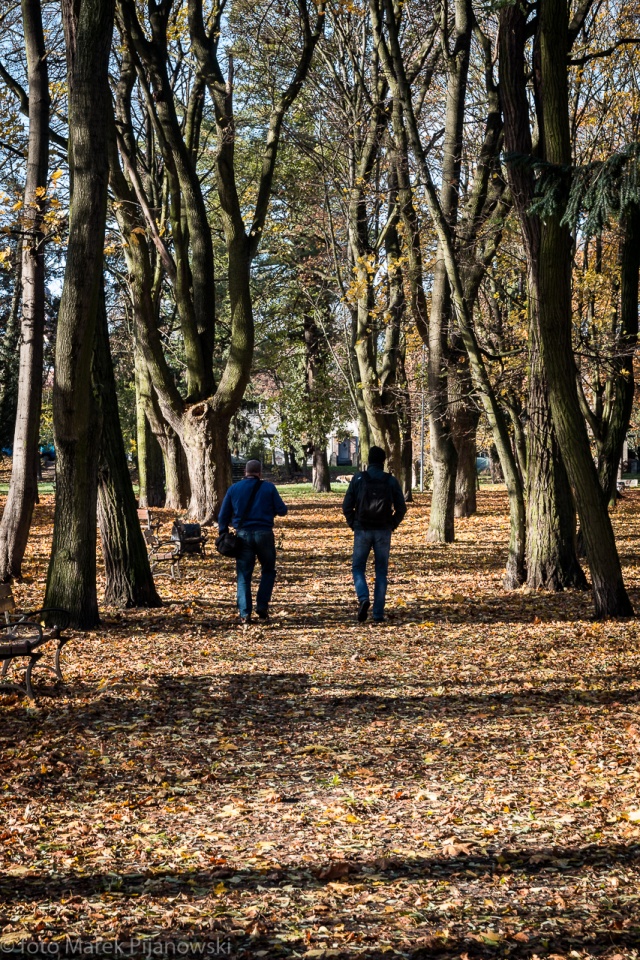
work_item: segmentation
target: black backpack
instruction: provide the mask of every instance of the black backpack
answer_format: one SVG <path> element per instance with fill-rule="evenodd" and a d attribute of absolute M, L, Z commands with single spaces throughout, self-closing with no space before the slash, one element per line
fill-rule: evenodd
<path fill-rule="evenodd" d="M 357 502 L 355 519 L 365 527 L 378 528 L 385 528 L 392 526 L 393 510 L 393 500 L 390 483 L 386 474 L 382 479 L 373 479 L 366 470 L 361 476 L 361 482 Z"/>

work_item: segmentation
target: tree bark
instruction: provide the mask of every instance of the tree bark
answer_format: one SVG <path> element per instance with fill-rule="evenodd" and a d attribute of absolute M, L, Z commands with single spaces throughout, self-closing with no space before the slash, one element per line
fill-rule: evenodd
<path fill-rule="evenodd" d="M 95 404 L 91 386 L 92 361 L 101 286 L 108 183 L 107 132 L 111 98 L 107 74 L 114 15 L 114 0 L 81 0 L 80 5 L 64 0 L 63 13 L 68 64 L 69 156 L 73 190 L 70 212 L 66 268 L 58 320 L 53 398 L 54 430 L 57 460 L 55 513 L 52 554 L 48 572 L 45 606 L 66 608 L 70 613 L 74 625 L 84 630 L 99 623 L 96 587 L 97 442 L 93 416 Z"/>
<path fill-rule="evenodd" d="M 21 334 L 22 272 L 22 242 L 20 238 L 16 246 L 14 273 L 14 287 L 0 352 L 0 447 L 12 446 L 14 440 L 18 395 L 19 367 L 19 349 Z"/>
<path fill-rule="evenodd" d="M 110 348 L 104 292 L 101 292 L 93 366 L 94 387 L 100 412 L 101 432 L 98 465 L 98 517 L 106 573 L 105 603 L 122 608 L 162 606 L 161 601 L 156 591 L 145 544 L 137 514 L 137 506 L 125 453 L 118 408 L 117 394 Z"/>
<path fill-rule="evenodd" d="M 22 0 L 22 12 L 29 80 L 29 129 L 27 171 L 23 209 L 22 266 L 22 312 L 17 405 L 11 479 L 7 500 L 0 524 L 0 580 L 5 581 L 21 575 L 21 569 L 38 492 L 38 447 L 42 394 L 43 343 L 45 319 L 45 274 L 43 220 L 45 209 L 44 191 L 47 187 L 49 152 L 49 97 L 47 59 L 40 4 L 39 0 Z"/>
<path fill-rule="evenodd" d="M 480 409 L 468 395 L 471 385 L 468 375 L 463 377 L 457 372 L 449 371 L 449 388 L 454 400 L 451 419 L 453 440 L 457 453 L 457 468 L 455 490 L 455 517 L 460 518 L 469 517 L 477 512 L 476 434 L 480 416 Z"/>
<path fill-rule="evenodd" d="M 638 337 L 638 289 L 640 269 L 640 207 L 633 202 L 623 211 L 620 221 L 622 236 L 620 247 L 621 287 L 621 311 L 617 353 L 613 360 L 614 395 L 604 423 L 605 435 L 598 452 L 598 476 L 607 501 L 611 508 L 617 504 L 617 475 L 632 411 L 635 386 L 633 364 Z"/>
<path fill-rule="evenodd" d="M 229 446 L 230 415 L 215 412 L 215 399 L 189 406 L 182 421 L 180 439 L 186 460 L 190 487 L 190 496 L 188 516 L 207 526 L 215 522 L 218 509 L 231 482 L 231 456 Z"/>
<path fill-rule="evenodd" d="M 191 496 L 189 478 L 185 453 L 179 437 L 168 425 L 161 436 L 157 434 L 162 450 L 166 483 L 166 495 L 165 508 L 177 511 L 183 511 L 187 509 Z"/>
<path fill-rule="evenodd" d="M 587 589 L 587 581 L 578 561 L 576 547 L 576 513 L 568 478 L 553 427 L 546 376 L 536 338 L 530 339 L 530 363 L 528 405 L 527 494 L 527 534 L 526 551 L 527 587 L 558 592 L 567 588 Z"/>
<path fill-rule="evenodd" d="M 449 318 L 448 282 L 445 265 L 441 254 L 435 265 L 431 310 L 429 318 L 429 329 L 427 371 L 427 401 L 430 443 L 430 452 L 433 476 L 431 506 L 427 542 L 453 543 L 455 536 L 454 525 L 455 487 L 458 457 L 452 434 L 449 410 L 445 350 L 445 341 Z"/>
<path fill-rule="evenodd" d="M 135 377 L 136 395 L 137 460 L 138 464 L 139 488 L 138 503 L 139 507 L 163 507 L 166 501 L 165 486 L 165 475 L 162 450 L 153 432 L 148 418 L 146 414 L 145 405 L 141 391 L 141 380 L 140 367 L 144 362 L 136 350 Z"/>
<path fill-rule="evenodd" d="M 401 473 L 398 477 L 406 502 L 413 502 L 413 452 L 411 402 L 407 380 L 405 363 L 406 351 L 406 342 L 403 336 L 398 363 L 398 404 L 397 408 L 402 447 L 401 456 Z"/>
<path fill-rule="evenodd" d="M 331 491 L 331 486 L 329 466 L 327 454 L 326 443 L 324 446 L 314 447 L 312 451 L 312 477 L 313 487 L 316 492 L 326 493 Z"/>

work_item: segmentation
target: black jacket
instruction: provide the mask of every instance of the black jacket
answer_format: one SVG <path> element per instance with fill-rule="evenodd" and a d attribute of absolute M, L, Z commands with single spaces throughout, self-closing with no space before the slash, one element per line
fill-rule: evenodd
<path fill-rule="evenodd" d="M 367 471 L 375 481 L 386 477 L 391 491 L 394 511 L 390 527 L 394 531 L 402 521 L 407 511 L 405 500 L 400 486 L 395 478 L 391 474 L 387 474 L 380 466 L 370 465 Z M 374 529 L 356 520 L 356 510 L 362 482 L 362 473 L 357 473 L 351 481 L 343 502 L 343 512 L 349 526 L 353 529 Z"/>

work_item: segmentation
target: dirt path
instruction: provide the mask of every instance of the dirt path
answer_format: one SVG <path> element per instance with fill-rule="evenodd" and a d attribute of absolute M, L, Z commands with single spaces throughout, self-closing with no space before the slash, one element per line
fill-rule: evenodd
<path fill-rule="evenodd" d="M 47 956 L 104 939 L 149 956 L 321 957 L 636 957 L 640 936 L 640 656 L 635 622 L 591 623 L 590 596 L 573 593 L 552 597 L 500 590 L 507 532 L 504 495 L 482 492 L 478 517 L 460 522 L 458 543 L 444 548 L 424 545 L 426 502 L 412 508 L 394 543 L 388 626 L 357 625 L 349 565 L 350 542 L 335 501 L 299 501 L 281 527 L 283 546 L 271 624 L 236 628 L 231 566 L 216 555 L 188 566 L 184 582 L 161 581 L 161 593 L 173 602 L 161 611 L 105 612 L 104 628 L 71 642 L 65 652 L 66 688 L 55 696 L 41 695 L 36 708 L 13 696 L 0 696 L 0 950 L 25 953 L 29 939 L 50 940 Z M 628 586 L 640 611 L 639 494 L 628 494 L 616 519 Z M 25 582 L 15 590 L 22 605 L 37 605 L 43 593 L 52 505 L 41 505 Z"/>

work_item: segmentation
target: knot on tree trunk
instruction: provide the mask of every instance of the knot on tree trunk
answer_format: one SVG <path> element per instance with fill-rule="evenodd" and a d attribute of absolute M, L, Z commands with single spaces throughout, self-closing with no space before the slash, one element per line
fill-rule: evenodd
<path fill-rule="evenodd" d="M 207 411 L 207 407 L 206 403 L 200 403 L 191 408 L 190 415 L 195 419 L 203 419 L 205 416 Z"/>

